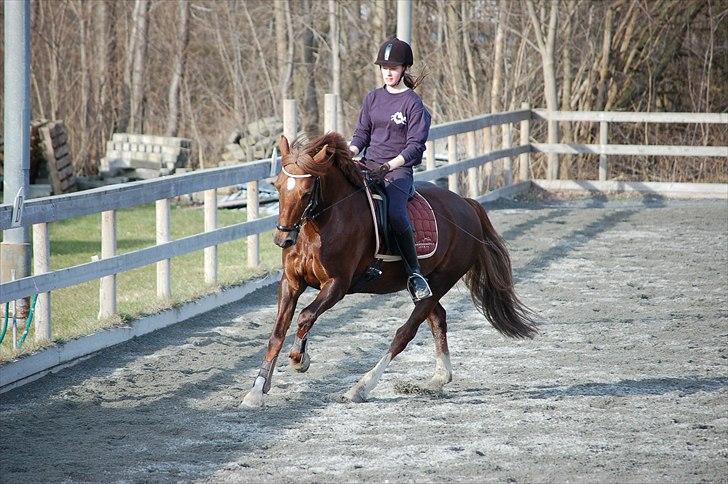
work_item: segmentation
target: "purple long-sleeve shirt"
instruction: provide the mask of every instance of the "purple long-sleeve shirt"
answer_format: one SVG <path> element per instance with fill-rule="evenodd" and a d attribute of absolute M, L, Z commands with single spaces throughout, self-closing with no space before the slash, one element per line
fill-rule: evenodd
<path fill-rule="evenodd" d="M 424 106 L 420 97 L 411 89 L 400 93 L 392 94 L 383 87 L 371 91 L 365 96 L 351 144 L 357 147 L 361 153 L 367 147 L 366 158 L 378 163 L 384 163 L 401 154 L 405 161 L 404 166 L 411 168 L 421 163 L 426 141 L 428 137 L 431 120 L 430 114 Z"/>

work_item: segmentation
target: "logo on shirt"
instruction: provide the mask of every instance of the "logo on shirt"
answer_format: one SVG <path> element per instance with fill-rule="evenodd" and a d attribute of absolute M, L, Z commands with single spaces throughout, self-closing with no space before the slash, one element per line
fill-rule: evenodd
<path fill-rule="evenodd" d="M 390 119 L 397 124 L 406 124 L 406 118 L 403 114 L 402 112 L 398 112 L 394 114 L 393 114 Z"/>

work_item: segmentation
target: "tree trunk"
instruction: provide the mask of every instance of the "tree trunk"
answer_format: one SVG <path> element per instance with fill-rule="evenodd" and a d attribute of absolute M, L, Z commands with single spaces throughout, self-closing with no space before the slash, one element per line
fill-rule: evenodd
<path fill-rule="evenodd" d="M 274 92 L 275 93 L 266 59 L 265 53 L 260 43 L 259 36 L 254 34 L 252 36 L 259 55 L 261 64 L 260 65 L 263 71 L 270 99 L 273 106 L 273 112 L 279 113 L 282 107 L 277 105 Z M 242 3 L 244 13 L 246 17 L 251 32 L 255 33 L 255 26 L 248 10 L 246 1 Z"/>
<path fill-rule="evenodd" d="M 304 13 L 305 23 L 305 28 L 303 38 L 303 63 L 306 69 L 305 78 L 304 96 L 303 117 L 303 129 L 306 134 L 310 136 L 319 131 L 319 118 L 315 76 L 316 72 L 315 65 L 316 40 L 314 34 L 314 21 L 312 0 L 303 0 L 302 5 Z"/>
<path fill-rule="evenodd" d="M 542 32 L 542 27 L 536 15 L 533 0 L 526 0 L 529 16 L 533 24 L 535 34 L 542 60 L 542 67 L 544 82 L 544 95 L 548 111 L 558 111 L 558 103 L 557 86 L 555 72 L 554 49 L 557 23 L 558 5 L 558 0 L 551 0 L 551 4 L 548 27 L 546 32 Z M 550 153 L 547 157 L 548 161 L 547 178 L 552 179 L 558 178 L 558 155 Z M 548 124 L 548 143 L 558 143 L 558 123 L 551 120 Z M 541 4 L 543 14 L 546 5 Z"/>
<path fill-rule="evenodd" d="M 178 0 L 179 4 L 179 13 L 176 49 L 172 75 L 168 95 L 168 114 L 165 135 L 172 137 L 177 136 L 180 113 L 179 107 L 180 95 L 180 87 L 185 74 L 185 70 L 187 55 L 187 47 L 189 40 L 189 0 Z"/>
<path fill-rule="evenodd" d="M 470 38 L 468 24 L 465 20 L 471 17 L 468 14 L 468 4 L 462 1 L 461 6 L 462 29 L 463 43 L 463 49 L 466 57 L 467 75 L 470 87 L 471 109 L 473 111 L 478 111 L 480 107 L 478 88 L 476 80 L 476 76 L 477 76 L 473 59 L 472 48 L 473 43 Z"/>
<path fill-rule="evenodd" d="M 146 57 L 148 41 L 148 26 L 149 0 L 136 0 L 138 7 L 134 21 L 136 28 L 136 39 L 134 43 L 133 66 L 131 78 L 130 113 L 129 131 L 133 133 L 143 133 L 144 99 Z"/>
<path fill-rule="evenodd" d="M 282 100 L 287 97 L 284 91 L 284 75 L 286 59 L 286 48 L 287 48 L 285 23 L 285 14 L 284 10 L 286 6 L 284 2 L 280 1 L 273 1 L 275 24 L 276 52 L 277 68 L 278 82 L 280 97 L 278 104 L 282 103 Z"/>
<path fill-rule="evenodd" d="M 561 101 L 561 111 L 570 111 L 570 106 L 572 83 L 571 46 L 573 42 L 572 35 L 572 18 L 574 14 L 576 5 L 576 0 L 570 0 L 567 7 L 567 14 L 564 28 L 564 32 L 562 52 L 562 74 L 563 81 Z M 563 163 L 561 167 L 561 178 L 566 179 L 571 179 L 571 168 L 574 158 L 570 153 L 563 157 Z M 569 120 L 561 123 L 561 129 L 563 133 L 563 142 L 570 143 L 573 141 L 572 132 L 572 124 Z"/>
<path fill-rule="evenodd" d="M 609 57 L 611 49 L 612 39 L 613 17 L 614 11 L 611 5 L 607 10 L 604 23 L 604 30 L 602 44 L 602 49 L 599 70 L 599 79 L 597 85 L 597 98 L 595 106 L 595 110 L 600 111 L 604 109 L 606 98 L 607 80 L 609 72 Z"/>

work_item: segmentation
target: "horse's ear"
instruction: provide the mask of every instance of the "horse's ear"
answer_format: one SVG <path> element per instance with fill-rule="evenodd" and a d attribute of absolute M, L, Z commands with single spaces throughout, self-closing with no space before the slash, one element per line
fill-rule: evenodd
<path fill-rule="evenodd" d="M 321 164 L 326 158 L 328 154 L 328 144 L 323 146 L 319 152 L 313 157 L 314 162 L 318 164 Z"/>
<path fill-rule="evenodd" d="M 288 141 L 286 136 L 285 135 L 281 135 L 278 146 L 279 146 L 279 150 L 281 154 L 281 156 L 287 156 L 290 152 L 289 142 Z"/>

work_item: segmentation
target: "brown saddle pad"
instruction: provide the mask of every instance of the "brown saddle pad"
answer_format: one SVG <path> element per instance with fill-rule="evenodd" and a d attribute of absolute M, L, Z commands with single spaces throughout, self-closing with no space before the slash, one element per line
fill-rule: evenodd
<path fill-rule="evenodd" d="M 424 197 L 416 192 L 414 197 L 411 198 L 408 203 L 408 213 L 415 232 L 415 245 L 417 250 L 418 258 L 425 258 L 431 256 L 437 250 L 438 232 L 434 212 L 430 205 Z"/>

